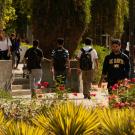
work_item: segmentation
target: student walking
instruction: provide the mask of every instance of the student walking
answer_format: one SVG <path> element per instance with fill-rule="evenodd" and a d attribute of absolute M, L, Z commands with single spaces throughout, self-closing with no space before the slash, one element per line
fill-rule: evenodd
<path fill-rule="evenodd" d="M 85 40 L 85 45 L 80 51 L 77 57 L 78 61 L 79 61 L 78 72 L 79 74 L 81 69 L 82 73 L 83 87 L 83 92 L 84 98 L 89 98 L 90 100 L 90 91 L 92 84 L 92 83 L 94 76 L 94 71 L 96 67 L 98 70 L 98 56 L 96 51 L 93 47 L 92 49 L 92 39 L 88 37 Z"/>
<path fill-rule="evenodd" d="M 6 36 L 4 31 L 2 30 L 4 29 L 0 29 L 0 60 L 9 60 L 10 59 L 11 51 L 10 49 L 12 45 L 10 39 Z"/>
<path fill-rule="evenodd" d="M 100 88 L 102 84 L 102 82 L 105 78 L 107 75 L 107 80 L 108 84 L 107 86 L 109 94 L 113 93 L 112 92 L 112 86 L 120 81 L 125 79 L 129 77 L 130 68 L 130 64 L 128 56 L 122 52 L 121 51 L 121 43 L 119 39 L 113 39 L 111 45 L 111 53 L 105 57 L 103 65 L 102 73 L 101 78 L 98 85 Z"/>
<path fill-rule="evenodd" d="M 38 85 L 37 84 L 41 82 L 42 76 L 41 62 L 43 58 L 43 53 L 41 49 L 39 47 L 38 49 L 39 43 L 39 41 L 38 40 L 34 40 L 33 43 L 33 47 L 27 50 L 24 56 L 24 64 L 27 63 L 27 67 L 30 72 L 30 85 L 31 93 L 31 97 L 34 98 L 36 97 L 35 89 L 39 88 L 38 87 Z"/>
<path fill-rule="evenodd" d="M 66 82 L 67 76 L 67 72 L 68 70 L 68 75 L 70 75 L 70 66 L 69 57 L 69 53 L 67 49 L 65 49 L 63 45 L 64 45 L 64 39 L 62 38 L 58 38 L 57 41 L 57 48 L 52 51 L 52 70 L 54 73 L 56 83 L 61 84 L 65 84 Z"/>

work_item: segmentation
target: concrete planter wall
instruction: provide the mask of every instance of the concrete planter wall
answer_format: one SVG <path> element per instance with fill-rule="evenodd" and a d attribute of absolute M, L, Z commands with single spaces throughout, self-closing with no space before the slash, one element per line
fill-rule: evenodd
<path fill-rule="evenodd" d="M 71 91 L 74 92 L 74 91 L 77 92 L 81 92 L 83 88 L 82 83 L 82 75 L 77 73 L 77 62 L 76 60 L 72 60 L 70 61 L 71 65 L 70 63 L 71 67 L 71 75 L 69 78 L 68 76 L 67 83 L 66 87 L 68 88 L 71 88 Z M 53 77 L 54 79 L 52 72 L 50 72 L 51 66 L 50 62 L 45 60 L 42 64 L 43 74 L 43 76 L 42 81 L 46 81 L 49 82 L 50 86 L 49 84 L 50 87 L 54 87 L 54 81 Z"/>
<path fill-rule="evenodd" d="M 11 90 L 12 76 L 12 61 L 10 60 L 0 60 L 0 89 L 5 90 Z"/>

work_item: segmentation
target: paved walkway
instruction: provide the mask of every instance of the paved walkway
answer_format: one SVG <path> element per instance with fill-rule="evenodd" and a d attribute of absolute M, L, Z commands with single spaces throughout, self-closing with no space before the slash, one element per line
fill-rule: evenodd
<path fill-rule="evenodd" d="M 84 99 L 83 97 L 83 93 L 70 93 L 68 94 L 69 100 L 73 101 L 77 104 L 80 104 L 81 103 L 85 105 L 86 106 L 94 106 L 98 105 L 103 106 L 107 106 L 108 104 L 108 99 L 107 95 L 108 95 L 106 88 L 106 84 L 104 84 L 104 88 L 100 89 L 96 86 L 98 85 L 94 85 L 92 86 L 93 90 L 91 93 L 92 95 L 93 93 L 93 95 L 90 100 L 88 99 Z M 44 96 L 43 94 L 41 98 L 41 95 L 40 95 L 38 99 L 42 99 L 42 98 L 48 100 L 52 100 L 53 98 L 54 93 L 46 93 Z M 28 92 L 29 90 L 29 94 L 25 95 L 19 95 L 21 94 L 13 96 L 13 98 L 17 98 L 21 99 L 22 98 L 28 99 L 30 100 L 31 99 L 30 90 L 29 88 Z M 22 70 L 23 64 L 19 64 L 18 69 L 13 70 L 13 74 L 17 74 L 21 76 L 22 76 L 23 72 Z M 22 91 L 21 89 L 19 90 L 18 88 L 18 91 Z M 12 92 L 14 91 L 13 89 Z"/>

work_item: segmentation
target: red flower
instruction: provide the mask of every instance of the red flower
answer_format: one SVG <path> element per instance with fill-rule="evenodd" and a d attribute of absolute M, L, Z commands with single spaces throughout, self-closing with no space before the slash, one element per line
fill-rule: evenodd
<path fill-rule="evenodd" d="M 72 94 L 75 96 L 77 96 L 77 93 L 75 92 Z"/>
<path fill-rule="evenodd" d="M 125 101 L 125 106 L 130 106 L 130 103 L 126 102 Z"/>
<path fill-rule="evenodd" d="M 112 95 L 108 97 L 109 100 L 116 99 L 118 97 L 116 95 Z"/>
<path fill-rule="evenodd" d="M 35 86 L 41 87 L 41 83 L 35 83 Z"/>
<path fill-rule="evenodd" d="M 49 84 L 48 82 L 43 82 L 40 84 L 46 88 L 50 85 Z"/>
<path fill-rule="evenodd" d="M 128 81 L 131 82 L 135 83 L 135 78 L 132 78 Z"/>
<path fill-rule="evenodd" d="M 115 108 L 120 108 L 121 104 L 120 106 L 121 103 L 120 102 L 116 102 L 113 106 Z"/>
<path fill-rule="evenodd" d="M 114 91 L 117 90 L 119 86 L 117 85 L 119 84 L 114 84 L 112 87 L 113 92 Z"/>
<path fill-rule="evenodd" d="M 64 91 L 65 90 L 65 86 L 61 85 L 63 86 L 59 86 L 59 90 Z"/>
<path fill-rule="evenodd" d="M 120 102 L 119 107 L 124 107 L 125 105 L 125 103 Z"/>
<path fill-rule="evenodd" d="M 90 96 L 94 96 L 95 98 L 96 94 L 95 93 L 91 93 Z"/>

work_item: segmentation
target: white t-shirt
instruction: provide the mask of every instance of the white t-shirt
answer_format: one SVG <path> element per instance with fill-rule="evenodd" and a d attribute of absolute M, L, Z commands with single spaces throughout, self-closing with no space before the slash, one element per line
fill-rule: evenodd
<path fill-rule="evenodd" d="M 95 59 L 98 59 L 98 56 L 96 50 L 93 48 L 91 52 L 90 52 L 93 65 L 92 63 L 92 69 L 96 68 L 95 67 Z M 89 46 L 85 46 L 82 48 L 86 51 L 88 51 L 93 47 Z M 82 50 L 80 50 L 77 57 L 80 58 L 82 52 L 80 51 Z"/>
<path fill-rule="evenodd" d="M 0 51 L 4 51 L 8 49 L 9 46 L 12 46 L 11 42 L 9 38 L 5 38 L 5 40 L 1 41 L 0 42 Z"/>

